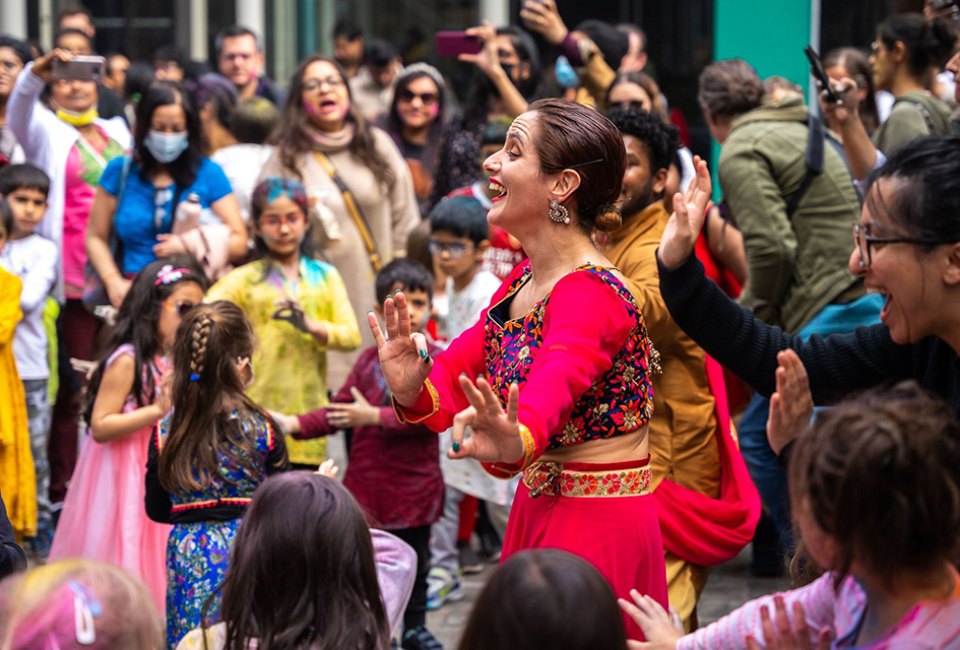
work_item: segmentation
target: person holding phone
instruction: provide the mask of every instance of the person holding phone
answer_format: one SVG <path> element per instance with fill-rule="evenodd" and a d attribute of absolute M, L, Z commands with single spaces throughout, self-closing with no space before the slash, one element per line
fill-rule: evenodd
<path fill-rule="evenodd" d="M 477 38 L 482 46 L 477 54 L 464 53 L 458 55 L 458 60 L 476 65 L 462 111 L 452 117 L 442 136 L 436 166 L 437 172 L 429 204 L 430 208 L 452 191 L 469 185 L 483 176 L 474 161 L 479 160 L 480 136 L 487 123 L 501 119 L 509 121 L 527 109 L 527 102 L 537 98 L 540 93 L 541 70 L 538 50 L 532 37 L 524 30 L 514 26 L 495 28 L 488 23 L 466 30 L 465 36 Z"/>
<path fill-rule="evenodd" d="M 870 57 L 875 88 L 888 91 L 896 97 L 888 119 L 870 137 L 859 114 L 860 86 L 854 78 L 844 77 L 833 89 L 839 96 L 839 102 L 832 102 L 822 97 L 820 105 L 827 122 L 841 137 L 846 155 L 855 178 L 862 181 L 887 158 L 915 139 L 927 135 L 947 135 L 951 133 L 951 108 L 929 91 L 929 82 L 956 49 L 955 32 L 943 18 L 935 18 L 928 22 L 918 13 L 905 13 L 894 15 L 879 25 Z"/>
<path fill-rule="evenodd" d="M 93 66 L 70 66 L 73 54 L 57 49 L 27 65 L 17 79 L 7 103 L 8 124 L 23 148 L 27 161 L 43 170 L 51 178 L 47 211 L 36 232 L 58 245 L 60 258 L 55 295 L 62 303 L 60 315 L 60 344 L 65 347 L 69 357 L 89 361 L 95 359 L 94 350 L 102 322 L 85 309 L 82 302 L 87 255 L 84 240 L 96 187 L 101 174 L 109 161 L 124 154 L 130 145 L 130 133 L 122 118 L 101 119 L 97 111 L 98 91 Z M 51 466 L 50 498 L 54 506 L 63 500 L 77 455 L 78 396 L 86 380 L 84 375 L 75 372 L 76 381 L 61 381 L 53 416 L 49 447 Z M 40 99 L 46 85 L 50 88 L 50 110 L 44 106 Z"/>

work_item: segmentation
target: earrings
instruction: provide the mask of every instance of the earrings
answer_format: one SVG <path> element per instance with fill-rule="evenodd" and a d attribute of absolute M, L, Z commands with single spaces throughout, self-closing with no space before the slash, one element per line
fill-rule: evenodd
<path fill-rule="evenodd" d="M 560 224 L 570 224 L 569 210 L 556 199 L 551 199 L 549 202 L 548 215 L 551 221 Z"/>

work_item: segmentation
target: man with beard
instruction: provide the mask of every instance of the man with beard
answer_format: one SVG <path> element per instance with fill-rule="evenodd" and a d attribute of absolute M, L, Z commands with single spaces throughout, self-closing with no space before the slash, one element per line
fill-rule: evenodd
<path fill-rule="evenodd" d="M 669 217 L 662 200 L 669 166 L 679 146 L 677 129 L 644 110 L 616 107 L 606 114 L 622 133 L 626 152 L 621 228 L 611 233 L 605 253 L 629 281 L 658 355 L 662 373 L 654 375 L 654 412 L 650 425 L 651 464 L 664 545 L 670 604 L 680 613 L 688 632 L 697 627 L 696 604 L 707 578 L 707 566 L 732 558 L 750 540 L 760 512 L 759 499 L 733 441 L 729 417 L 725 410 L 725 397 L 714 393 L 723 390 L 720 368 L 673 322 L 660 294 L 655 252 Z"/>

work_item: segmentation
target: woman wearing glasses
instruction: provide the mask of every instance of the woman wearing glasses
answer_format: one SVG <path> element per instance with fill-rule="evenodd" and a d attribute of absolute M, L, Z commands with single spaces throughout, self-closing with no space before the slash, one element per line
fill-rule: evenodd
<path fill-rule="evenodd" d="M 379 268 L 396 257 L 405 256 L 408 234 L 419 223 L 420 217 L 410 173 L 402 155 L 386 133 L 366 122 L 354 105 L 344 72 L 332 58 L 313 55 L 303 60 L 291 79 L 289 95 L 273 138 L 276 149 L 260 174 L 261 180 L 273 176 L 292 178 L 304 183 L 313 209 L 314 232 L 324 256 L 341 273 L 358 323 L 364 322 L 367 311 L 377 302 L 374 289 L 375 275 Z M 328 383 L 335 390 L 344 382 L 359 352 L 340 352 L 328 353 Z M 372 346 L 373 340 L 368 328 L 362 328 L 364 347 Z M 290 460 L 302 463 L 319 461 L 323 458 L 299 458 L 292 451 Z"/>
<path fill-rule="evenodd" d="M 929 91 L 930 82 L 956 49 L 956 35 L 949 23 L 944 18 L 934 18 L 928 22 L 920 13 L 902 13 L 894 15 L 879 25 L 869 60 L 876 89 L 890 92 L 895 99 L 890 115 L 871 136 L 865 127 L 865 121 L 859 116 L 860 86 L 854 78 L 844 77 L 835 86 L 841 101 L 833 102 L 821 96 L 821 107 L 831 128 L 840 134 L 852 172 L 858 180 L 864 180 L 871 170 L 883 162 L 884 155 L 889 156 L 916 138 L 932 134 L 951 134 L 949 106 Z"/>
<path fill-rule="evenodd" d="M 210 255 L 237 262 L 247 254 L 247 236 L 231 186 L 221 167 L 202 154 L 200 123 L 192 104 L 179 85 L 173 82 L 157 81 L 150 86 L 138 105 L 132 157 L 119 157 L 106 166 L 94 199 L 85 241 L 88 254 L 114 306 L 118 308 L 131 285 L 131 277 L 157 258 L 179 253 L 189 253 L 200 260 L 208 255 L 203 244 L 219 248 Z M 200 226 L 211 233 L 202 238 L 189 234 L 176 223 L 178 206 L 194 197 L 207 216 L 200 217 Z M 110 244 L 114 236 L 117 242 L 116 248 Z"/>
<path fill-rule="evenodd" d="M 445 85 L 440 72 L 434 67 L 424 63 L 415 63 L 403 69 L 396 79 L 394 96 L 388 113 L 385 117 L 382 126 L 391 137 L 405 159 L 412 175 L 416 194 L 422 215 L 427 213 L 428 203 L 433 187 L 434 170 L 442 130 L 444 125 Z"/>
<path fill-rule="evenodd" d="M 824 338 L 815 335 L 806 341 L 760 321 L 732 302 L 704 276 L 701 264 L 691 255 L 704 210 L 695 208 L 671 218 L 658 249 L 661 293 L 677 324 L 712 356 L 749 382 L 763 395 L 774 393 L 780 381 L 804 380 L 804 366 L 815 404 L 828 403 L 858 389 L 903 379 L 915 379 L 926 389 L 946 399 L 960 417 L 960 198 L 960 139 L 953 137 L 926 137 L 915 141 L 889 158 L 878 171 L 868 191 L 859 223 L 854 228 L 854 248 L 849 260 L 850 272 L 863 279 L 866 289 L 884 298 L 879 324 Z M 788 440 L 770 439 L 778 453 Z"/>

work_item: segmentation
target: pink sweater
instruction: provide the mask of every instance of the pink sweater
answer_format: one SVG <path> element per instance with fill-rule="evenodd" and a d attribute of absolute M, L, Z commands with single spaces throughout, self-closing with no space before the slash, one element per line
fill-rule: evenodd
<path fill-rule="evenodd" d="M 853 577 L 845 577 L 838 592 L 833 588 L 833 573 L 826 573 L 813 583 L 801 588 L 781 593 L 789 615 L 793 617 L 793 604 L 798 602 L 803 605 L 812 643 L 815 644 L 818 631 L 825 626 L 831 626 L 835 633 L 834 649 L 857 648 L 863 650 L 960 650 L 960 579 L 954 571 L 955 590 L 951 598 L 945 601 L 919 603 L 904 616 L 881 640 L 865 645 L 857 645 L 854 639 L 867 606 L 866 594 Z M 710 625 L 682 638 L 677 645 L 677 650 L 720 650 L 746 648 L 746 635 L 752 634 L 761 647 L 765 647 L 761 625 L 760 608 L 766 604 L 773 615 L 775 595 L 768 595 L 747 603 L 723 618 Z"/>

